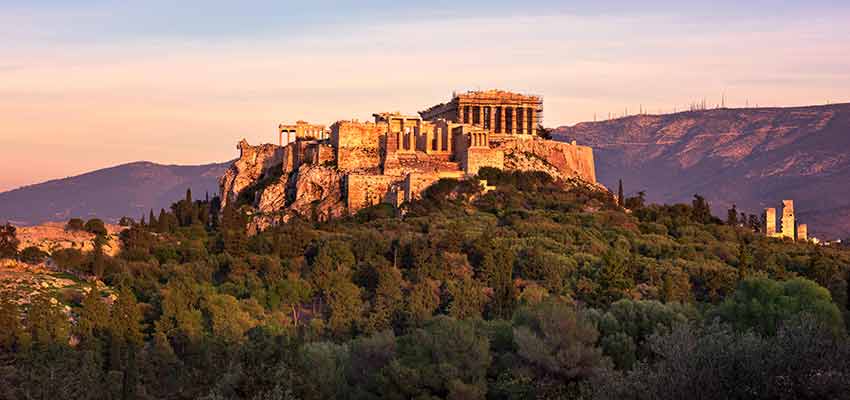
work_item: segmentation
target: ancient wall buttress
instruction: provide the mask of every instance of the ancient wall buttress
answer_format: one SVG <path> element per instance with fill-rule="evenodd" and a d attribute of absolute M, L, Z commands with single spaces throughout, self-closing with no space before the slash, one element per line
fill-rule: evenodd
<path fill-rule="evenodd" d="M 378 173 L 381 165 L 381 159 L 388 125 L 353 121 L 340 121 L 331 126 L 331 143 L 335 150 L 335 157 L 338 168 L 342 171 L 372 171 Z"/>

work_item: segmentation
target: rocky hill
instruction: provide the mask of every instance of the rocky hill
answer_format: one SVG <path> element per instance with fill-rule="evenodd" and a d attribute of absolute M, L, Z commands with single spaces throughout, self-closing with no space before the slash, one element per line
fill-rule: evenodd
<path fill-rule="evenodd" d="M 618 179 L 623 179 L 627 194 L 645 190 L 649 200 L 656 202 L 687 202 L 696 193 L 703 195 L 712 203 L 715 214 L 725 217 L 725 210 L 734 203 L 741 209 L 750 213 L 760 213 L 764 207 L 778 206 L 782 199 L 794 199 L 799 221 L 809 224 L 809 231 L 823 238 L 842 238 L 850 236 L 850 110 L 850 104 L 785 108 L 719 109 L 687 112 L 665 115 L 641 115 L 600 122 L 589 122 L 556 129 L 553 135 L 560 140 L 574 140 L 594 148 L 599 182 L 616 189 Z"/>
<path fill-rule="evenodd" d="M 226 170 L 229 163 L 194 166 L 161 165 L 148 162 L 137 162 L 99 170 L 74 177 L 55 180 L 0 193 L 0 221 L 10 221 L 18 225 L 34 225 L 49 221 L 64 221 L 73 217 L 89 218 L 96 217 L 115 223 L 122 216 L 138 218 L 152 209 L 166 208 L 184 196 L 187 188 L 191 188 L 197 198 L 208 193 L 212 196 L 218 192 L 217 178 Z"/>

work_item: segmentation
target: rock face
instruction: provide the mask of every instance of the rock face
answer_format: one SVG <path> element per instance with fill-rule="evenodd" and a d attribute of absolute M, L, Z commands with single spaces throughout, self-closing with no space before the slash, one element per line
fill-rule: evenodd
<path fill-rule="evenodd" d="M 220 180 L 223 205 L 248 206 L 252 214 L 251 231 L 261 230 L 278 223 L 300 216 L 310 219 L 325 219 L 337 217 L 346 211 L 342 195 L 342 176 L 336 168 L 310 163 L 300 163 L 298 147 L 302 143 L 294 142 L 282 147 L 270 144 L 252 146 L 243 140 L 238 145 L 241 155 L 227 170 Z"/>
<path fill-rule="evenodd" d="M 240 156 L 225 172 L 219 181 L 222 198 L 222 207 L 229 203 L 237 201 L 238 195 L 249 186 L 253 184 L 275 167 L 280 167 L 283 157 L 284 148 L 271 144 L 265 144 L 257 146 L 252 146 L 244 139 L 236 146 L 240 151 Z"/>
<path fill-rule="evenodd" d="M 728 208 L 735 203 L 739 210 L 758 215 L 765 207 L 773 207 L 785 198 L 795 200 L 797 218 L 808 223 L 809 233 L 822 238 L 846 238 L 850 232 L 850 157 L 850 104 L 788 108 L 724 109 L 687 112 L 667 115 L 644 115 L 558 128 L 553 134 L 560 140 L 575 140 L 594 148 L 601 183 L 613 188 L 621 178 L 628 195 L 644 189 L 650 201 L 666 203 L 690 201 L 695 193 L 703 195 L 711 202 L 716 215 L 725 216 Z"/>
<path fill-rule="evenodd" d="M 545 140 L 523 140 L 507 142 L 500 147 L 505 153 L 504 164 L 505 169 L 528 171 L 534 170 L 547 172 L 555 178 L 564 179 L 578 178 L 589 183 L 596 183 L 596 175 L 592 148 L 584 146 L 578 146 L 560 142 Z"/>
<path fill-rule="evenodd" d="M 45 252 L 51 253 L 57 250 L 71 248 L 86 252 L 93 250 L 93 242 L 96 235 L 83 231 L 66 231 L 64 222 L 51 222 L 40 225 L 18 227 L 17 235 L 20 242 L 19 249 L 30 247 L 36 247 Z M 116 256 L 120 250 L 119 234 L 125 228 L 115 225 L 107 224 L 108 240 L 103 249 L 105 253 L 111 256 Z"/>

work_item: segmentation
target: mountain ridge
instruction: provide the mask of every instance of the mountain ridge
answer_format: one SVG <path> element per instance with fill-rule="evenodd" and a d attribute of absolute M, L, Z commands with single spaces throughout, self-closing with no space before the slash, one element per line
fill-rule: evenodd
<path fill-rule="evenodd" d="M 594 148 L 600 182 L 610 187 L 616 187 L 618 180 L 622 178 L 628 193 L 646 190 L 649 201 L 665 203 L 688 202 L 693 194 L 703 194 L 712 204 L 715 214 L 725 216 L 725 210 L 734 203 L 744 212 L 759 214 L 764 207 L 777 207 L 782 199 L 795 199 L 798 219 L 818 235 L 835 238 L 845 237 L 850 230 L 850 189 L 845 188 L 850 180 L 850 102 L 817 106 L 755 108 L 723 108 L 656 115 L 635 115 L 607 121 L 587 122 L 556 128 L 552 135 L 559 140 L 575 140 Z"/>
<path fill-rule="evenodd" d="M 136 161 L 104 168 L 65 178 L 60 178 L 21 187 L 0 193 L 0 221 L 9 221 L 19 225 L 34 225 L 51 221 L 60 221 L 75 217 L 88 218 L 97 217 L 113 223 L 123 216 L 138 218 L 152 209 L 166 208 L 184 195 L 188 187 L 199 197 L 207 193 L 216 194 L 218 190 L 218 178 L 231 162 L 193 165 L 160 164 L 148 161 Z"/>

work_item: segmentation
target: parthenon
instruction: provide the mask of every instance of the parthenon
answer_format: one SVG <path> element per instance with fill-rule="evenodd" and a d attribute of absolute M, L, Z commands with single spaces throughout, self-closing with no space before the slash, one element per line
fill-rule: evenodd
<path fill-rule="evenodd" d="M 425 120 L 442 119 L 456 123 L 469 124 L 486 129 L 495 137 L 499 135 L 517 135 L 517 137 L 533 137 L 536 133 L 538 125 L 542 123 L 542 98 L 538 96 L 524 95 L 498 90 L 488 90 L 454 94 L 452 99 L 448 102 L 433 106 L 419 113 Z"/>

